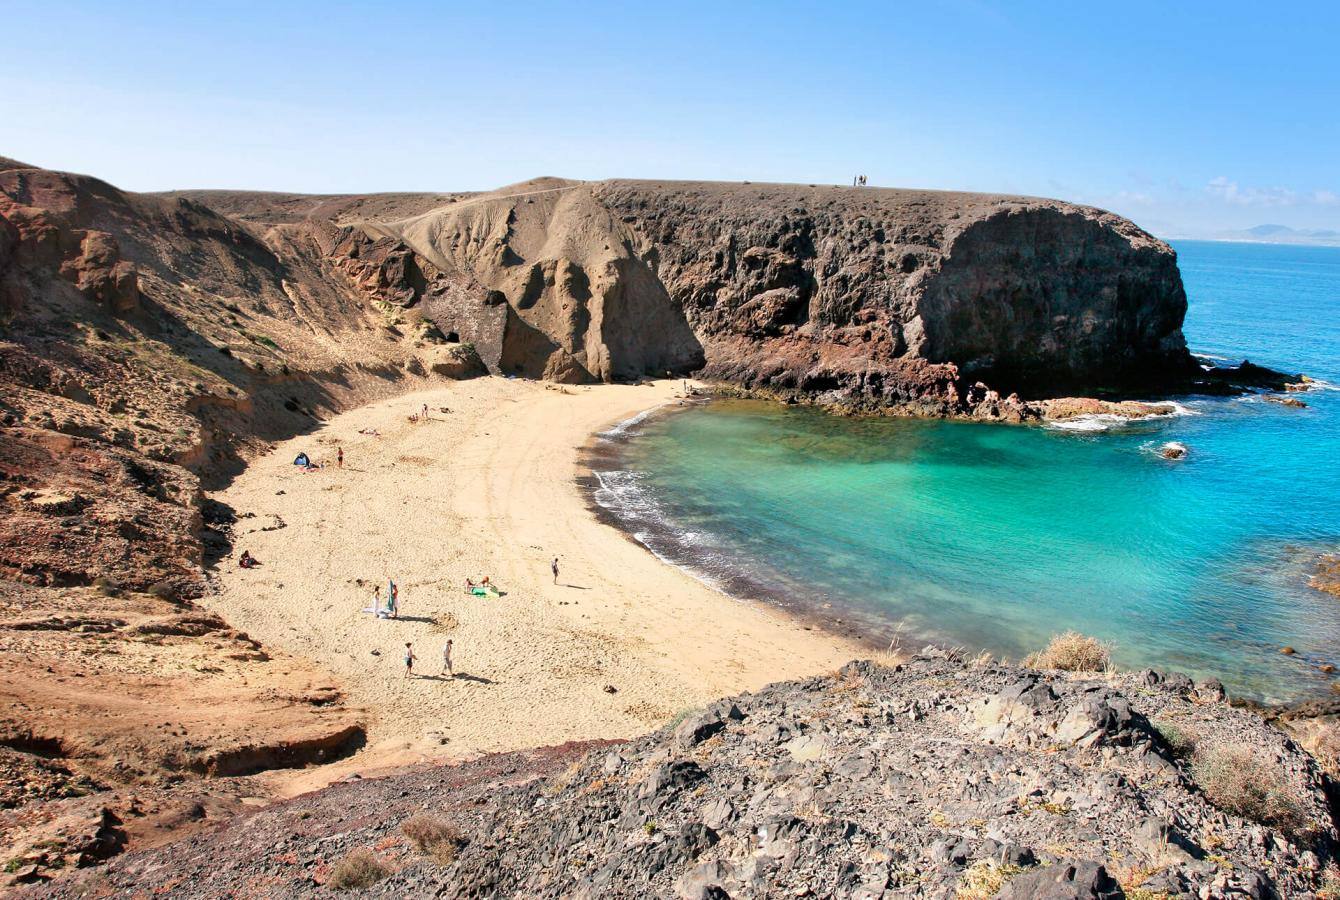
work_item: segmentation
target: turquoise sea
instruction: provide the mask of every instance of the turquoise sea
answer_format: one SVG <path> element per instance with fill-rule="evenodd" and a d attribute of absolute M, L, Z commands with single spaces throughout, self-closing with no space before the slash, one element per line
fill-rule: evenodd
<path fill-rule="evenodd" d="M 1186 414 L 1144 423 L 1117 424 L 1093 418 L 1068 429 L 893 419 L 853 419 L 761 402 L 721 401 L 620 426 L 595 494 L 597 502 L 656 553 L 733 592 L 788 599 L 791 605 L 856 626 L 872 641 L 913 646 L 929 640 L 1018 659 L 1066 628 L 1113 641 L 1115 662 L 1124 667 L 1150 666 L 1221 678 L 1232 692 L 1271 702 L 1325 693 L 1333 681 L 1319 666 L 1340 663 L 1340 599 L 1307 586 L 1308 569 L 1322 551 L 1340 549 L 1340 391 L 1325 386 L 1301 395 L 1308 409 L 1287 408 L 1257 395 L 1235 398 L 1179 398 Z M 1184 331 L 1195 353 L 1298 371 L 1340 386 L 1340 249 L 1179 241 L 1176 248 L 1191 303 Z M 1168 440 L 1191 448 L 1185 461 L 1165 462 L 1153 451 Z"/>

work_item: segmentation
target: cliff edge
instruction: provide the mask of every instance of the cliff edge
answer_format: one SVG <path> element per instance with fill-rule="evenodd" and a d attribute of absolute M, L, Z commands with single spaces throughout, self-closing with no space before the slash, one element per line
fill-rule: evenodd
<path fill-rule="evenodd" d="M 875 188 L 618 180 L 588 183 L 543 178 L 482 194 L 310 199 L 311 216 L 294 221 L 301 199 L 219 192 L 185 194 L 280 231 L 314 227 L 323 254 L 395 305 L 418 308 L 442 330 L 475 343 L 492 372 L 574 382 L 693 372 L 744 388 L 844 405 L 952 415 L 970 411 L 988 388 L 1033 397 L 1162 387 L 1196 373 L 1180 330 L 1187 304 L 1173 250 L 1127 220 L 1094 208 L 1036 198 Z"/>

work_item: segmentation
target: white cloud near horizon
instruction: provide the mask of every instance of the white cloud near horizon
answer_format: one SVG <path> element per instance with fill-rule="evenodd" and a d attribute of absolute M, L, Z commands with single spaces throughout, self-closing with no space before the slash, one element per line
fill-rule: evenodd
<path fill-rule="evenodd" d="M 1211 196 L 1231 204 L 1247 206 L 1264 206 L 1269 207 L 1290 206 L 1298 202 L 1299 196 L 1297 192 L 1283 187 L 1260 188 L 1256 187 L 1241 187 L 1239 183 L 1224 176 L 1220 176 L 1210 180 L 1205 189 Z"/>

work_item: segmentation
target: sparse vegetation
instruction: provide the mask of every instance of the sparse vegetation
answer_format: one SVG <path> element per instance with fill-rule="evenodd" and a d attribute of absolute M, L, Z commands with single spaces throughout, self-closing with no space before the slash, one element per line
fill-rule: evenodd
<path fill-rule="evenodd" d="M 1307 831 L 1307 817 L 1278 769 L 1260 759 L 1249 746 L 1236 746 L 1197 749 L 1193 758 L 1192 775 L 1195 782 L 1211 803 L 1227 812 L 1280 830 L 1297 838 Z"/>
<path fill-rule="evenodd" d="M 1197 744 L 1196 735 L 1170 722 L 1163 720 L 1157 720 L 1152 723 L 1175 759 L 1188 759 L 1194 754 Z"/>
<path fill-rule="evenodd" d="M 117 596 L 120 592 L 120 587 L 113 579 L 105 575 L 99 575 L 93 580 L 92 585 L 97 591 L 106 596 Z"/>
<path fill-rule="evenodd" d="M 691 716 L 703 711 L 704 707 L 685 707 L 679 711 L 667 722 L 666 727 L 672 730 L 678 727 L 680 724 Z"/>
<path fill-rule="evenodd" d="M 1022 871 L 1022 867 L 1008 864 L 999 864 L 991 860 L 978 860 L 970 865 L 965 871 L 955 893 L 957 900 L 988 900 L 993 897 L 1014 877 Z"/>
<path fill-rule="evenodd" d="M 1030 654 L 1024 661 L 1025 666 L 1038 669 L 1052 669 L 1074 672 L 1104 672 L 1111 668 L 1111 644 L 1073 631 L 1068 631 L 1054 636 L 1046 648 L 1038 653 Z"/>
<path fill-rule="evenodd" d="M 1109 865 L 1109 868 L 1121 886 L 1128 900 L 1170 900 L 1169 895 L 1165 892 L 1148 889 L 1143 886 L 1147 880 L 1159 870 L 1156 866 L 1148 866 L 1132 865 L 1124 867 L 1117 865 Z"/>
<path fill-rule="evenodd" d="M 440 866 L 447 866 L 453 863 L 459 851 L 466 843 L 464 836 L 453 826 L 437 818 L 421 814 L 406 820 L 401 827 L 402 832 L 411 842 L 419 852 L 430 858 Z"/>
<path fill-rule="evenodd" d="M 1322 884 L 1318 892 L 1318 900 L 1340 900 L 1340 868 L 1333 863 L 1323 875 Z"/>
<path fill-rule="evenodd" d="M 357 848 L 338 861 L 332 869 L 328 885 L 337 890 L 351 890 L 367 888 L 389 875 L 391 870 L 370 850 L 365 848 Z"/>

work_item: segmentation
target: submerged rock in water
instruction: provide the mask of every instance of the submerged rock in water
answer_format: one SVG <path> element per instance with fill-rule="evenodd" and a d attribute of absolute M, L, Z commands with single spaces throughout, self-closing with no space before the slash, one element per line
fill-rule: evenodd
<path fill-rule="evenodd" d="M 1313 573 L 1309 579 L 1309 585 L 1318 590 L 1340 597 L 1340 553 L 1328 553 L 1320 556 L 1315 563 Z"/>
<path fill-rule="evenodd" d="M 1167 442 L 1160 447 L 1159 454 L 1163 459 L 1170 460 L 1180 460 L 1187 457 L 1189 450 L 1185 445 L 1179 442 Z"/>

